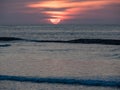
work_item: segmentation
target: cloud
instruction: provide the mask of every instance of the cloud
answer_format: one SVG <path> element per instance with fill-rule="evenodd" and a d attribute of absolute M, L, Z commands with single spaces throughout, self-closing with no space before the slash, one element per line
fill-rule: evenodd
<path fill-rule="evenodd" d="M 120 20 L 120 12 L 119 14 L 120 6 L 120 1 L 118 0 L 0 0 L 0 23 L 5 22 L 9 22 L 11 21 L 18 22 L 22 23 L 22 21 L 27 23 L 31 23 L 33 21 L 37 20 L 37 18 L 41 20 L 39 21 L 43 21 L 47 19 L 54 18 L 58 18 L 62 20 L 71 20 L 72 23 L 74 19 L 78 24 L 80 19 L 82 23 L 83 20 L 86 20 L 86 22 L 93 19 L 94 20 L 98 20 L 102 19 L 107 22 L 108 21 L 109 23 L 109 19 L 115 21 Z M 11 16 L 16 18 L 16 20 L 11 20 Z M 27 17 L 29 18 L 28 21 L 30 22 L 25 21 L 26 16 Z M 19 21 L 19 17 L 24 18 L 20 20 Z M 15 18 L 12 18 L 13 19 Z"/>
<path fill-rule="evenodd" d="M 70 16 L 82 13 L 86 13 L 88 11 L 92 10 L 96 10 L 106 8 L 107 5 L 115 4 L 115 0 L 114 1 L 112 0 L 111 1 L 105 0 L 90 0 L 92 1 L 88 0 L 80 0 L 82 1 L 74 0 L 54 0 L 56 1 L 52 0 L 43 0 L 45 1 L 36 2 L 27 4 L 27 7 L 32 8 L 37 8 L 35 9 L 42 8 L 42 11 L 41 12 L 48 15 L 51 19 L 52 17 L 57 18 L 65 19 L 69 18 L 73 18 L 74 17 L 70 17 Z M 118 1 L 120 5 L 120 2 L 117 0 L 116 0 L 118 4 Z"/>

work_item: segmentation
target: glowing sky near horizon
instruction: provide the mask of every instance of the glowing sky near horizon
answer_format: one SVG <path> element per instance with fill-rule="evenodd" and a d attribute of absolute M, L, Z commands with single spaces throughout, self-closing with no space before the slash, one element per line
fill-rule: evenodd
<path fill-rule="evenodd" d="M 19 0 L 11 0 L 11 2 L 8 0 L 2 1 L 3 5 L 0 3 L 1 7 L 2 5 L 3 10 L 0 9 L 3 14 L 9 14 L 2 17 L 5 18 L 5 16 L 9 19 L 4 21 L 6 21 L 6 23 L 8 23 L 10 22 L 9 17 L 13 17 L 12 15 L 14 14 L 14 18 L 16 15 L 16 19 L 18 19 L 18 20 L 11 20 L 11 22 L 13 21 L 13 23 L 22 23 L 22 21 L 21 19 L 20 21 L 18 17 L 19 17 L 25 21 L 25 23 L 29 23 L 23 19 L 26 17 L 27 17 L 27 20 L 32 23 L 34 22 L 34 24 L 36 19 L 36 23 L 49 23 L 48 20 L 51 19 L 59 19 L 64 22 L 67 21 L 68 21 L 68 23 L 72 22 L 77 23 L 91 23 L 89 22 L 94 23 L 107 23 L 107 22 L 109 23 L 110 21 L 115 23 L 119 23 L 120 17 L 119 18 L 120 14 L 119 12 L 120 8 L 120 0 L 22 0 L 18 2 L 17 1 Z M 1 24 L 2 22 L 0 20 L 0 22 Z M 1 15 L 0 18 L 1 19 Z M 38 17 L 35 17 L 36 16 Z"/>
<path fill-rule="evenodd" d="M 74 14 L 75 15 L 78 13 L 84 13 L 88 11 L 89 10 L 100 9 L 104 7 L 106 5 L 112 4 L 116 2 L 112 0 L 111 1 L 105 0 L 91 0 L 87 1 L 89 0 L 84 1 L 80 1 L 68 0 L 47 0 L 47 1 L 45 0 L 45 1 L 34 3 L 28 4 L 27 6 L 31 8 L 38 8 L 47 9 L 41 12 L 48 15 L 51 20 L 51 18 L 60 19 L 65 19 L 74 18 Z M 120 2 L 119 0 L 118 2 Z"/>

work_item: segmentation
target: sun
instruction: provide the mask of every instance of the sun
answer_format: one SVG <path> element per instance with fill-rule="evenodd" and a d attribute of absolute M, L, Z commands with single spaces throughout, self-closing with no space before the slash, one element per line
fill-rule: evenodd
<path fill-rule="evenodd" d="M 60 23 L 61 19 L 53 18 L 55 19 L 50 19 L 50 21 L 52 24 L 56 24 Z"/>

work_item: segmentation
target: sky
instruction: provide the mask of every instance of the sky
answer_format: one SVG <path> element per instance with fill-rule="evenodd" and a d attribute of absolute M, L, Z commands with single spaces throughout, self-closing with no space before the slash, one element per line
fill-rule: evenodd
<path fill-rule="evenodd" d="M 120 24 L 120 0 L 0 0 L 0 25 L 22 25 L 39 24 Z"/>

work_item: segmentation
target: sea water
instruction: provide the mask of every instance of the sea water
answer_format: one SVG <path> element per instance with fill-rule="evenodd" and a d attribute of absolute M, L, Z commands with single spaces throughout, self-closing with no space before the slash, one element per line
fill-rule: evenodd
<path fill-rule="evenodd" d="M 55 41 L 66 41 L 80 39 L 101 39 L 120 40 L 120 25 L 29 25 L 25 26 L 13 25 L 7 26 L 0 26 L 0 36 L 3 40 L 0 41 L 0 90 L 67 90 L 65 89 L 72 90 L 118 90 L 120 85 L 120 45 L 113 45 L 97 43 L 69 43 L 53 42 Z M 6 36 L 8 38 L 18 38 L 21 40 L 5 40 Z M 43 40 L 47 42 L 36 42 L 36 40 L 40 41 Z M 30 80 L 32 76 L 34 79 Z M 35 81 L 37 78 L 38 82 Z M 48 41 L 53 41 L 49 43 Z M 77 80 L 77 85 L 75 80 Z"/>

